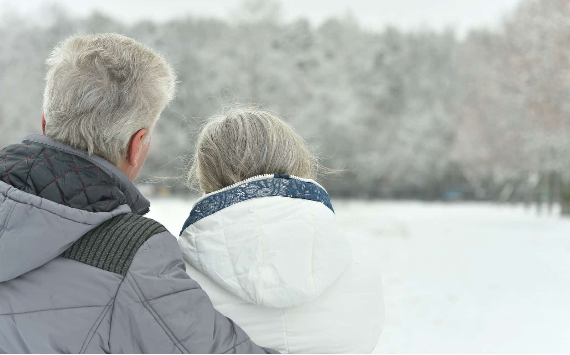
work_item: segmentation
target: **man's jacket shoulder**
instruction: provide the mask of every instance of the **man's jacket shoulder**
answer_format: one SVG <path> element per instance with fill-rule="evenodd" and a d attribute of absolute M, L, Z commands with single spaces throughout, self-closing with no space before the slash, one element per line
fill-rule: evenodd
<path fill-rule="evenodd" d="M 96 267 L 100 269 L 125 276 L 130 267 L 134 257 L 140 248 L 147 240 L 156 235 L 167 232 L 166 228 L 156 221 L 136 214 L 126 213 L 114 217 L 108 220 L 99 226 L 93 229 L 62 254 L 63 257 Z"/>

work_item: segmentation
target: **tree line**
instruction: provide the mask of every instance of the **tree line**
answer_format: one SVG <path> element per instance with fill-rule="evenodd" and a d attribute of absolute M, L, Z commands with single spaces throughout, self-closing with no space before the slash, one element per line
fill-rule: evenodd
<path fill-rule="evenodd" d="M 228 19 L 184 17 L 163 23 L 144 21 L 132 25 L 96 12 L 82 19 L 70 16 L 60 7 L 45 8 L 46 21 L 31 24 L 23 14 L 1 14 L 0 22 L 0 144 L 15 143 L 24 133 L 38 131 L 45 69 L 44 61 L 53 46 L 67 36 L 75 33 L 114 32 L 125 34 L 164 53 L 176 68 L 180 84 L 176 100 L 165 110 L 157 127 L 153 150 L 143 172 L 144 180 L 167 186 L 172 190 L 182 189 L 181 177 L 203 120 L 233 103 L 257 103 L 282 115 L 317 152 L 323 165 L 339 172 L 320 176 L 329 193 L 338 196 L 369 198 L 475 199 L 484 200 L 564 202 L 565 210 L 570 213 L 570 161 L 568 157 L 570 117 L 567 95 L 570 88 L 570 8 L 565 0 L 526 0 L 507 16 L 499 29 L 478 29 L 459 39 L 453 30 L 441 31 L 422 30 L 407 32 L 391 27 L 379 32 L 364 30 L 353 16 L 332 18 L 315 27 L 306 19 L 281 21 L 278 1 L 248 0 Z"/>

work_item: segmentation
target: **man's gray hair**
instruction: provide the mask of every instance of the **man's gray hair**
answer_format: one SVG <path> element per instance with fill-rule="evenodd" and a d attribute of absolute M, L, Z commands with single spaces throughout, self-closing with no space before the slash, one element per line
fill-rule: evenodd
<path fill-rule="evenodd" d="M 117 166 L 126 155 L 131 136 L 141 129 L 147 129 L 150 135 L 162 111 L 174 96 L 175 84 L 175 76 L 171 67 L 165 59 L 154 51 L 130 38 L 116 34 L 74 35 L 56 46 L 47 60 L 48 71 L 46 79 L 43 108 L 46 123 L 45 134 L 49 137 L 91 154 L 98 154 Z"/>
<path fill-rule="evenodd" d="M 188 182 L 191 187 L 197 183 L 202 191 L 213 192 L 251 177 L 266 174 L 289 174 L 304 178 L 315 179 L 318 169 L 316 157 L 311 153 L 303 139 L 285 122 L 273 113 L 253 107 L 233 107 L 221 115 L 210 118 L 198 137 L 193 164 L 188 175 Z"/>

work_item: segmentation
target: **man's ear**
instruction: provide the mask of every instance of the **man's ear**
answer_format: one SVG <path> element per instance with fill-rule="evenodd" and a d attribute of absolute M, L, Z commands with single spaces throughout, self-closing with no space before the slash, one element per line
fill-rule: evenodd
<path fill-rule="evenodd" d="M 137 156 L 141 149 L 143 145 L 143 141 L 147 134 L 148 133 L 146 129 L 141 129 L 134 134 L 131 138 L 128 148 L 127 155 L 128 153 L 128 161 L 131 166 L 135 167 L 138 165 L 137 160 Z"/>
<path fill-rule="evenodd" d="M 46 125 L 44 113 L 42 113 L 42 130 L 44 136 L 45 134 L 45 129 Z"/>

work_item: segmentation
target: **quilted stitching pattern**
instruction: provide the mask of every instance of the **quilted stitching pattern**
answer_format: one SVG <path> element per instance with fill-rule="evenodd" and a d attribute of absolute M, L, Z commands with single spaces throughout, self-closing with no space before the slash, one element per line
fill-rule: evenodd
<path fill-rule="evenodd" d="M 18 189 L 69 207 L 94 212 L 110 211 L 125 203 L 125 197 L 118 187 L 118 179 L 107 174 L 97 166 L 85 159 L 65 152 L 30 144 L 16 144 L 7 147 L 0 151 L 0 180 Z"/>

